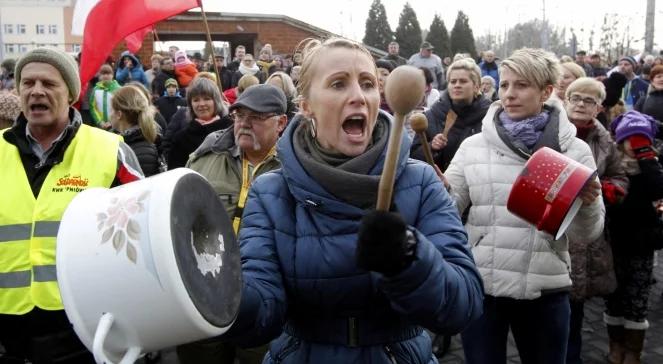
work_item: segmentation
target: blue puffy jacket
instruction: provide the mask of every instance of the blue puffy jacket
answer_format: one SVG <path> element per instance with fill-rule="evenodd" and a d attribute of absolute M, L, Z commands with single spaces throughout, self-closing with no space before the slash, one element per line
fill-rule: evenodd
<path fill-rule="evenodd" d="M 432 168 L 421 162 L 408 159 L 410 143 L 404 132 L 393 201 L 417 238 L 416 257 L 410 267 L 392 278 L 356 268 L 355 252 L 359 221 L 366 211 L 338 200 L 307 174 L 295 155 L 292 142 L 294 131 L 301 121 L 298 115 L 291 123 L 278 143 L 278 154 L 284 168 L 259 176 L 253 184 L 245 207 L 239 239 L 242 259 L 243 289 L 239 316 L 234 325 L 224 336 L 231 341 L 246 345 L 255 345 L 273 340 L 264 363 L 393 363 L 437 363 L 431 351 L 431 340 L 422 327 L 441 333 L 457 333 L 482 314 L 483 293 L 481 279 L 468 248 L 467 237 L 454 204 Z M 370 174 L 381 174 L 387 147 Z"/>
<path fill-rule="evenodd" d="M 118 82 L 122 85 L 129 82 L 134 81 L 140 82 L 146 87 L 148 87 L 147 77 L 141 64 L 137 57 L 128 51 L 121 52 L 121 54 L 117 64 L 117 68 L 115 77 Z M 133 67 L 130 69 L 125 66 L 123 61 L 124 57 L 128 57 L 132 61 Z"/>

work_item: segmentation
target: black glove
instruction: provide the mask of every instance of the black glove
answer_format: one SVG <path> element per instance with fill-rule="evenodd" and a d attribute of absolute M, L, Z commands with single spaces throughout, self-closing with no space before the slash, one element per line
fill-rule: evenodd
<path fill-rule="evenodd" d="M 400 214 L 392 212 L 372 211 L 363 217 L 360 223 L 356 253 L 358 267 L 367 270 L 378 272 L 388 276 L 396 275 L 409 266 L 414 259 L 416 243 L 414 235 L 408 230 L 405 222 Z"/>

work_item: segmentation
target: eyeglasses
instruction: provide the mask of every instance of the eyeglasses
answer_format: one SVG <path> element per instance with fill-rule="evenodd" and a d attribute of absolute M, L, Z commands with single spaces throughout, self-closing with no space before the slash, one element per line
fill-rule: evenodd
<path fill-rule="evenodd" d="M 241 112 L 235 112 L 230 113 L 230 116 L 234 122 L 238 122 L 247 121 L 251 123 L 257 122 L 261 123 L 275 116 L 278 116 L 278 114 L 260 114 Z"/>
<path fill-rule="evenodd" d="M 598 103 L 595 99 L 588 97 L 584 98 L 575 94 L 568 99 L 571 104 L 578 105 L 582 101 L 584 105 L 589 106 L 594 106 Z"/>

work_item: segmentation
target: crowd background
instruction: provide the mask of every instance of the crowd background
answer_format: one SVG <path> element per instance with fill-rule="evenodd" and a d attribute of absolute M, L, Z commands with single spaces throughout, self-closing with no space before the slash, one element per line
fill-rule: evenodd
<path fill-rule="evenodd" d="M 615 63 L 607 64 L 598 53 L 579 51 L 574 55 L 556 55 L 554 62 L 559 62 L 559 72 L 549 78 L 551 90 L 549 104 L 572 125 L 576 137 L 589 145 L 601 178 L 603 204 L 607 207 L 605 226 L 597 236 L 569 248 L 572 270 L 569 337 L 566 363 L 580 363 L 583 301 L 598 295 L 606 299 L 605 321 L 610 338 L 610 352 L 605 354 L 610 363 L 639 363 L 648 325 L 648 297 L 653 281 L 654 252 L 663 246 L 663 225 L 661 218 L 663 191 L 663 174 L 658 156 L 662 152 L 663 90 L 663 55 L 622 55 Z M 144 66 L 136 56 L 125 50 L 118 59 L 108 59 L 90 83 L 78 106 L 84 123 L 120 134 L 135 153 L 145 176 L 184 166 L 208 136 L 233 127 L 232 106 L 246 90 L 259 84 L 270 84 L 280 89 L 286 97 L 286 126 L 298 116 L 298 87 L 302 71 L 302 52 L 277 55 L 268 44 L 254 51 L 238 45 L 231 60 L 218 55 L 206 60 L 199 54 L 171 47 L 168 52 L 154 54 Z M 420 43 L 418 53 L 401 56 L 398 43 L 391 41 L 383 58 L 375 59 L 380 93 L 380 110 L 391 113 L 383 93 L 389 72 L 405 64 L 419 68 L 426 80 L 423 99 L 417 109 L 425 113 L 430 124 L 426 132 L 438 169 L 444 173 L 455 161 L 462 164 L 462 158 L 455 158 L 465 140 L 481 132 L 490 107 L 505 101 L 500 92 L 510 85 L 500 78 L 502 63 L 491 50 L 484 50 L 476 60 L 463 53 L 441 59 L 429 42 Z M 0 129 L 11 127 L 20 114 L 20 100 L 15 92 L 14 75 L 15 59 L 4 59 L 0 65 Z M 412 144 L 409 157 L 423 160 L 421 139 L 408 128 L 407 134 Z M 448 337 L 440 336 L 432 344 L 442 356 Z M 465 224 L 468 220 L 469 208 L 460 212 Z M 638 247 L 628 246 L 635 239 Z"/>

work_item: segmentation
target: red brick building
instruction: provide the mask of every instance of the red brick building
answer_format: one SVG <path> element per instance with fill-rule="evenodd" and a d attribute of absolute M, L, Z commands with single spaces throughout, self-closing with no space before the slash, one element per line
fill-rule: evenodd
<path fill-rule="evenodd" d="M 245 46 L 248 53 L 252 53 L 256 56 L 264 44 L 271 43 L 274 54 L 292 54 L 299 43 L 306 38 L 326 38 L 334 35 L 334 34 L 298 20 L 282 15 L 273 15 L 206 12 L 212 41 L 225 41 L 230 43 L 230 49 L 234 50 L 236 46 L 241 44 Z M 207 41 L 203 18 L 200 12 L 187 12 L 156 24 L 156 31 L 159 41 Z M 145 38 L 141 49 L 138 54 L 143 64 L 149 65 L 149 58 L 154 51 L 154 36 L 151 32 Z M 122 51 L 127 49 L 123 41 L 113 50 L 113 56 L 116 60 Z"/>

